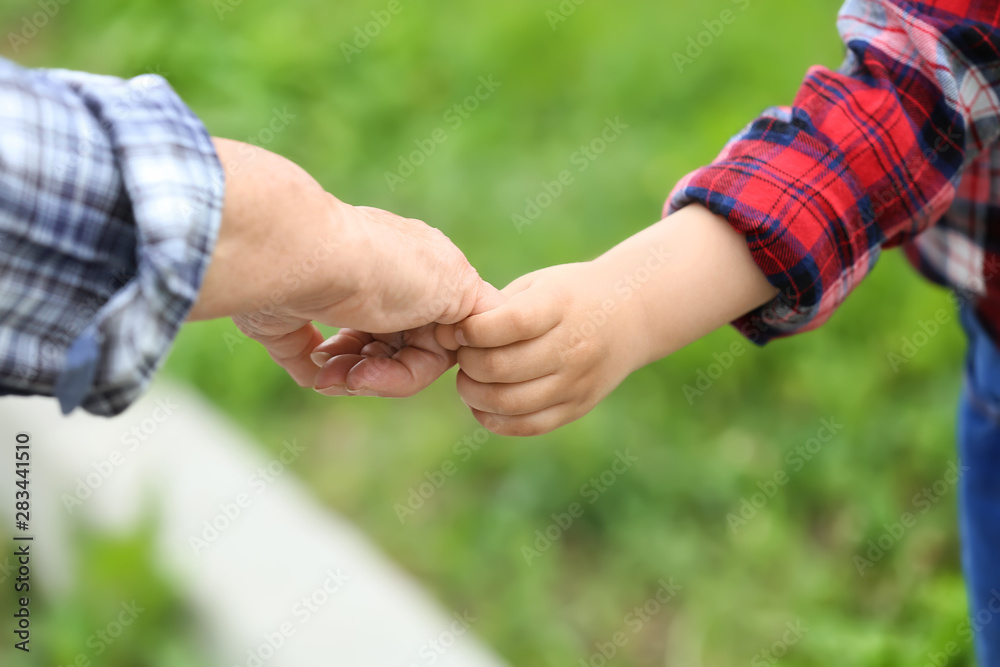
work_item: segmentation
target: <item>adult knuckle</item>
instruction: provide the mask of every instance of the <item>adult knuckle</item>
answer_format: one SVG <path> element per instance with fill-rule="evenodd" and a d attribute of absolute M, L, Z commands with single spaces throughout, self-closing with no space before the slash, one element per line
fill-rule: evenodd
<path fill-rule="evenodd" d="M 476 286 L 480 280 L 478 275 L 458 249 L 451 245 L 453 257 L 442 266 L 443 277 L 440 282 L 439 293 L 446 303 L 445 314 L 446 322 L 456 322 L 468 316 L 475 304 L 476 294 Z"/>

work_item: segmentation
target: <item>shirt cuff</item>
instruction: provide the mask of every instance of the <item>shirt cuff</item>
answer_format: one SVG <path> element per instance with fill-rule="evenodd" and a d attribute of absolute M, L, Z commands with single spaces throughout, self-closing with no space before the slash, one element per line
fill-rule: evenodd
<path fill-rule="evenodd" d="M 79 335 L 67 346 L 65 360 L 52 388 L 65 414 L 80 406 L 93 413 L 110 416 L 120 413 L 143 392 L 164 360 L 179 329 L 194 304 L 218 234 L 224 194 L 224 175 L 211 138 L 204 126 L 160 76 L 145 75 L 126 81 L 109 77 L 53 69 L 38 74 L 67 86 L 80 97 L 104 133 L 120 172 L 123 198 L 128 201 L 135 228 L 134 275 L 120 277 L 124 284 L 78 328 Z"/>

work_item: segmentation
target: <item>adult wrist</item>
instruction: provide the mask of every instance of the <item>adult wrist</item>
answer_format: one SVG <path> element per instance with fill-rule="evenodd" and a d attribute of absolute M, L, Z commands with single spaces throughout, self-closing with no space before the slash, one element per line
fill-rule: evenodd
<path fill-rule="evenodd" d="M 226 174 L 226 189 L 219 235 L 196 303 L 189 316 L 191 320 L 208 319 L 264 310 L 301 310 L 310 308 L 309 294 L 321 295 L 328 304 L 338 295 L 352 293 L 354 276 L 362 264 L 352 246 L 364 235 L 350 231 L 345 223 L 350 207 L 327 193 L 300 167 L 278 155 L 256 147 L 248 154 L 243 143 L 216 138 L 215 143 Z"/>

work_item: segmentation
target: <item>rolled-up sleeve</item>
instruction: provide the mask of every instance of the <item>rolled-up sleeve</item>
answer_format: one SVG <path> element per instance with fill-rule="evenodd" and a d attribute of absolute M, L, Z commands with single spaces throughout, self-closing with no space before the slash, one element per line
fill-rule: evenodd
<path fill-rule="evenodd" d="M 847 49 L 847 58 L 839 72 L 817 66 L 809 71 L 792 107 L 773 107 L 737 134 L 713 163 L 686 176 L 671 193 L 666 214 L 697 201 L 725 218 L 746 237 L 753 258 L 780 294 L 773 302 L 734 322 L 746 334 L 759 343 L 817 327 L 825 322 L 876 263 L 882 249 L 908 243 L 937 223 L 955 200 L 956 188 L 968 164 L 983 152 L 992 150 L 1000 133 L 1000 32 L 996 3 L 949 0 L 920 4 L 905 0 L 847 0 L 837 22 Z"/>
<path fill-rule="evenodd" d="M 160 75 L 145 75 L 129 80 L 58 70 L 29 70 L 0 59 L 0 394 L 56 395 L 65 414 L 79 406 L 94 414 L 113 415 L 125 410 L 142 392 L 166 356 L 178 330 L 195 301 L 214 246 L 220 222 L 224 188 L 224 175 L 208 131 Z"/>

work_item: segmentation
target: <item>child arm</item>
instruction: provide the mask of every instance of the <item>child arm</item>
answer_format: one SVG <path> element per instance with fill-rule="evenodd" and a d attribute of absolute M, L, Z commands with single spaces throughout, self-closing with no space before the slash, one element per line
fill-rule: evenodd
<path fill-rule="evenodd" d="M 998 226 L 985 223 L 977 208 L 997 201 L 988 168 L 968 168 L 978 158 L 993 154 L 1000 131 L 1000 25 L 995 1 L 915 3 L 902 0 L 847 0 L 838 16 L 838 28 L 848 53 L 839 70 L 811 67 L 791 107 L 773 107 L 751 122 L 727 144 L 713 163 L 686 176 L 673 190 L 666 214 L 697 202 L 727 219 L 746 239 L 755 261 L 780 292 L 773 302 L 733 323 L 757 344 L 822 326 L 873 268 L 882 250 L 904 244 L 909 258 L 934 279 L 979 295 L 1000 288 L 1000 276 L 984 274 Z M 958 200 L 957 217 L 945 215 Z M 990 291 L 981 284 L 992 281 Z"/>
<path fill-rule="evenodd" d="M 723 219 L 693 204 L 627 239 L 593 261 L 546 268 L 520 278 L 503 290 L 508 301 L 495 309 L 466 319 L 454 329 L 439 327 L 438 338 L 449 347 L 464 345 L 457 354 L 461 368 L 457 380 L 459 393 L 481 423 L 497 433 L 524 436 L 548 432 L 587 413 L 632 371 L 667 355 L 774 297 L 775 291 L 752 259 L 744 238 Z"/>
<path fill-rule="evenodd" d="M 546 268 L 508 286 L 511 303 L 491 320 L 497 332 L 481 338 L 506 354 L 460 350 L 459 390 L 484 424 L 502 432 L 539 433 L 582 415 L 633 369 L 674 350 L 720 324 L 726 313 L 736 316 L 735 326 L 757 344 L 821 326 L 873 267 L 882 249 L 905 244 L 910 258 L 936 279 L 978 295 L 1000 292 L 1000 274 L 985 270 L 997 258 L 998 227 L 982 214 L 997 202 L 989 163 L 969 170 L 976 158 L 991 155 L 1000 136 L 1000 24 L 994 3 L 949 1 L 917 4 L 900 0 L 847 0 L 837 20 L 848 54 L 839 71 L 811 68 L 792 106 L 771 108 L 732 139 L 713 163 L 684 177 L 671 194 L 664 221 L 628 240 L 593 263 Z M 665 246 L 672 252 L 690 252 L 705 259 L 692 264 L 673 254 L 675 270 L 659 271 L 621 313 L 599 326 L 601 301 L 588 295 L 615 281 L 627 280 L 618 264 L 661 235 L 678 246 Z M 734 231 L 711 233 L 712 225 L 676 224 L 703 215 L 694 205 L 704 206 Z M 538 353 L 540 341 L 558 341 L 559 370 Z M 941 219 L 957 198 L 970 219 Z M 725 258 L 738 238 L 750 254 Z M 512 330 L 538 339 L 508 344 Z M 757 302 L 765 282 L 773 286 L 767 297 Z M 498 378 L 519 378 L 532 373 L 533 383 Z M 559 404 L 557 387 L 569 392 Z M 503 325 L 499 314 L 510 313 L 511 321 Z"/>

